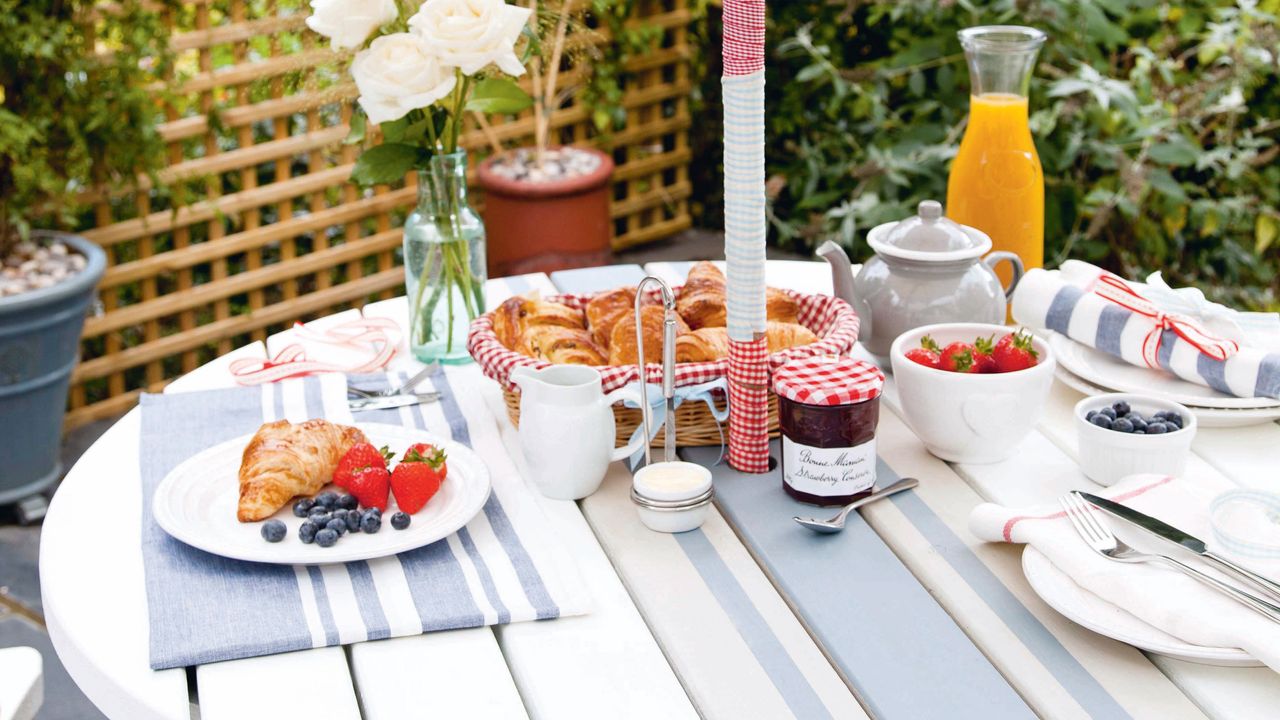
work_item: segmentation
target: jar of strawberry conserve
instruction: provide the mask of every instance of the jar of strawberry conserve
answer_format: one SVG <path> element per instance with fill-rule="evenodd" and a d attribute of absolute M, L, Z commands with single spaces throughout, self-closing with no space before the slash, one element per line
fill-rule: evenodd
<path fill-rule="evenodd" d="M 878 368 L 868 363 L 845 358 L 811 358 L 790 362 L 774 373 L 774 388 L 779 400 L 779 418 L 782 437 L 782 474 L 784 491 L 799 501 L 821 505 L 843 505 L 872 492 L 876 478 L 876 450 L 875 435 L 879 414 L 879 401 L 885 378 Z"/>

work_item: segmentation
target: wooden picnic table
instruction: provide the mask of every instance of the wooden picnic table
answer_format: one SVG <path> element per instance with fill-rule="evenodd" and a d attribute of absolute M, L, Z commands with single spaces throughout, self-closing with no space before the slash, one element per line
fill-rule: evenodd
<path fill-rule="evenodd" d="M 1021 547 L 981 543 L 967 529 L 968 512 L 983 500 L 1018 506 L 1049 502 L 1070 489 L 1092 487 L 1076 465 L 1071 409 L 1079 394 L 1056 384 L 1045 416 L 1012 459 L 992 465 L 949 464 L 930 456 L 903 422 L 891 379 L 877 435 L 882 471 L 921 479 L 918 490 L 866 507 L 840 536 L 813 536 L 790 522 L 798 508 L 769 476 L 742 476 L 718 466 L 716 507 L 702 529 L 677 535 L 654 534 L 641 525 L 627 495 L 631 476 L 620 462 L 612 467 L 601 490 L 579 503 L 538 498 L 539 507 L 560 532 L 593 596 L 592 612 L 584 616 L 442 632 L 161 671 L 149 670 L 147 609 L 140 547 L 139 410 L 130 411 L 85 453 L 60 486 L 45 520 L 40 565 L 46 621 L 55 647 L 71 676 L 104 714 L 123 719 L 364 718 L 368 720 L 419 717 L 516 718 L 992 718 L 1275 718 L 1280 707 L 1280 677 L 1266 668 L 1218 668 L 1149 655 L 1079 627 L 1046 606 L 1029 587 L 1020 567 Z M 1280 426 L 1270 424 L 1239 429 L 1200 429 L 1188 473 L 1225 476 L 1241 486 L 1272 486 Z M 525 292 L 583 292 L 633 284 L 647 272 L 679 283 L 688 263 L 658 263 L 647 266 L 623 265 L 489 280 L 488 304 Z M 220 358 L 167 386 L 171 393 L 233 386 L 226 367 L 235 357 L 261 357 L 295 340 L 290 330 Z M 826 264 L 774 261 L 768 267 L 768 284 L 810 292 L 832 291 Z M 523 463 L 499 388 L 472 365 L 475 391 L 484 394 L 513 459 Z M 362 313 L 406 322 L 407 303 L 402 298 L 366 305 Z M 685 458 L 711 465 L 718 448 L 686 450 Z M 361 312 L 353 310 L 313 321 L 317 329 L 353 318 Z M 394 363 L 408 371 L 417 364 L 405 352 Z"/>

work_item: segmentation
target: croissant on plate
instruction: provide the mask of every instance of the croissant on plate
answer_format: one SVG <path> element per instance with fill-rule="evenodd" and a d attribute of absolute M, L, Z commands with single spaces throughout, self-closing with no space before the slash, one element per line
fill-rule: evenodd
<path fill-rule="evenodd" d="M 634 314 L 626 314 L 612 328 L 609 349 L 608 365 L 624 365 L 637 363 L 636 328 Z M 641 325 L 644 337 L 645 363 L 657 363 L 662 361 L 664 318 L 664 308 L 659 305 L 648 305 L 641 308 Z M 676 328 L 677 344 L 680 336 L 690 332 L 690 327 L 676 314 Z"/>
<path fill-rule="evenodd" d="M 245 448 L 239 472 L 239 500 L 236 518 L 242 522 L 258 521 L 270 517 L 295 497 L 313 495 L 330 482 L 340 459 L 354 445 L 368 440 L 358 428 L 331 423 L 322 419 L 312 419 L 299 424 L 281 420 L 262 425 Z"/>
<path fill-rule="evenodd" d="M 768 321 L 766 331 L 768 347 L 770 353 L 794 347 L 806 345 L 818 341 L 817 335 L 803 325 L 796 323 L 789 323 Z"/>
<path fill-rule="evenodd" d="M 499 341 L 509 349 L 516 349 L 525 330 L 531 326 L 542 326 L 546 325 L 580 329 L 585 327 L 583 312 L 560 303 L 550 302 L 524 296 L 516 296 L 504 301 L 493 313 L 493 330 Z"/>
<path fill-rule="evenodd" d="M 729 351 L 729 339 L 727 329 L 723 327 L 705 327 L 677 337 L 675 357 L 677 363 L 690 362 L 706 362 L 718 360 L 727 356 Z"/>
<path fill-rule="evenodd" d="M 585 314 L 588 327 L 591 331 L 597 344 L 601 346 L 608 346 L 613 326 L 621 317 L 634 311 L 634 304 L 637 291 L 635 287 L 622 287 L 596 295 L 586 305 Z"/>
<path fill-rule="evenodd" d="M 571 328 L 547 325 L 536 325 L 528 328 L 521 338 L 518 349 L 524 355 L 557 364 L 602 365 L 606 363 L 607 357 L 595 342 L 591 333 L 585 329 Z"/>

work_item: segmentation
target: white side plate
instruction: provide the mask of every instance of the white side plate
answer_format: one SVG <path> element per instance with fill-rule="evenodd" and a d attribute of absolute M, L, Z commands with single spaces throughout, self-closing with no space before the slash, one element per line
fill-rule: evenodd
<path fill-rule="evenodd" d="M 1211 388 L 1186 381 L 1164 371 L 1157 371 L 1132 365 L 1116 357 L 1074 341 L 1058 333 L 1051 333 L 1048 340 L 1061 366 L 1088 382 L 1120 392 L 1153 395 L 1192 407 L 1226 409 L 1280 409 L 1280 400 L 1269 398 L 1241 398 L 1221 393 Z"/>
<path fill-rule="evenodd" d="M 246 435 L 223 443 L 196 454 L 173 469 L 160 483 L 153 497 L 152 508 L 157 524 L 173 537 L 189 545 L 214 554 L 247 561 L 286 564 L 321 564 L 373 559 L 415 549 L 443 539 L 467 524 L 483 508 L 491 489 L 488 468 L 470 448 L 423 431 L 387 424 L 361 423 L 357 425 L 375 446 L 388 445 L 398 458 L 413 443 L 426 442 L 446 450 L 449 474 L 436 495 L 413 517 L 409 527 L 401 531 L 390 527 L 390 516 L 397 510 L 393 496 L 389 501 L 381 529 L 377 534 L 347 533 L 330 549 L 300 542 L 297 530 L 304 520 L 293 515 L 291 502 L 273 516 L 286 524 L 287 537 L 279 543 L 269 543 L 261 537 L 262 522 L 240 523 L 236 518 L 239 495 L 238 473 L 243 450 L 253 435 Z"/>
<path fill-rule="evenodd" d="M 1264 665 L 1240 649 L 1206 647 L 1187 643 L 1142 621 L 1115 605 L 1083 589 L 1031 545 L 1024 547 L 1022 558 L 1023 571 L 1032 589 L 1052 608 L 1074 622 L 1094 632 L 1133 646 L 1141 650 L 1200 664 L 1237 667 L 1256 667 Z"/>
<path fill-rule="evenodd" d="M 1274 422 L 1280 419 L 1280 408 L 1240 409 L 1205 408 L 1190 405 L 1188 407 L 1195 415 L 1200 426 L 1206 428 L 1228 428 L 1243 427 Z M 1055 377 L 1068 386 L 1088 396 L 1094 396 L 1119 392 L 1118 390 L 1104 388 L 1083 379 L 1059 365 L 1055 370 Z"/>

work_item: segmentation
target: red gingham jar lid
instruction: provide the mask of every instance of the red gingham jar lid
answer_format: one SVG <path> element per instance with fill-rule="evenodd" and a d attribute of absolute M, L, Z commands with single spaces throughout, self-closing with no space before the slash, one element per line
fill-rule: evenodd
<path fill-rule="evenodd" d="M 815 357 L 792 361 L 774 372 L 774 389 L 778 396 L 791 401 L 810 405 L 829 406 L 859 403 L 879 397 L 886 378 L 880 369 L 869 363 L 848 358 Z"/>

